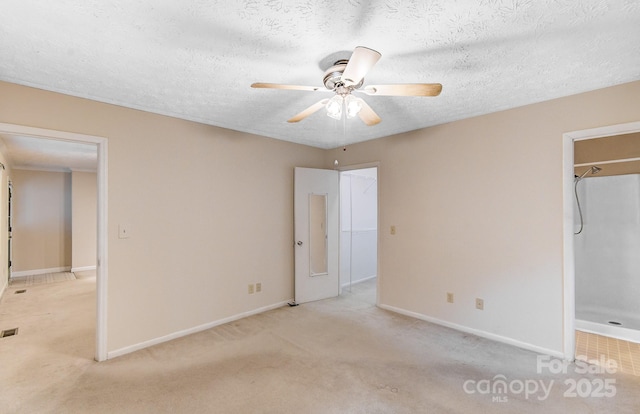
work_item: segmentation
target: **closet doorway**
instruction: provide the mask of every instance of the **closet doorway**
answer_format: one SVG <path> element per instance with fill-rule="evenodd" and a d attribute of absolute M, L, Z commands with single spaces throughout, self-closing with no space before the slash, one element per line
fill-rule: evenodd
<path fill-rule="evenodd" d="M 378 304 L 377 280 L 378 274 L 378 166 L 364 168 L 349 169 L 340 171 L 340 294 L 357 294 L 369 303 Z"/>

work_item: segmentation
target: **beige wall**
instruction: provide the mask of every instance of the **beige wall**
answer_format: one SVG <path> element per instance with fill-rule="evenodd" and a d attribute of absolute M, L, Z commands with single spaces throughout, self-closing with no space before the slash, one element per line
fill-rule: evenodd
<path fill-rule="evenodd" d="M 0 82 L 0 121 L 108 137 L 109 222 L 108 349 L 112 351 L 288 299 L 293 296 L 292 206 L 293 166 L 332 168 L 334 158 L 343 166 L 379 160 L 381 300 L 384 304 L 556 352 L 562 352 L 563 250 L 562 133 L 570 131 L 639 120 L 640 115 L 640 82 L 628 84 L 350 146 L 347 150 L 326 151 Z M 247 283 L 263 282 L 263 293 L 247 296 Z M 117 239 L 119 223 L 130 225 L 130 239 Z M 485 311 L 474 310 L 474 297 L 485 299 Z M 447 291 L 456 293 L 454 305 L 445 304 Z M 397 235 L 389 235 L 389 225 L 397 226 Z"/>
<path fill-rule="evenodd" d="M 82 269 L 96 266 L 97 216 L 97 173 L 74 171 L 71 174 L 72 194 L 72 271 L 77 271 Z"/>
<path fill-rule="evenodd" d="M 21 170 L 13 169 L 11 178 L 13 185 L 13 258 L 12 275 L 16 276 L 23 272 L 67 269 L 71 267 L 71 173 L 41 171 Z"/>
<path fill-rule="evenodd" d="M 379 160 L 381 303 L 452 324 L 478 330 L 543 349 L 562 352 L 563 328 L 563 133 L 573 131 L 640 120 L 640 81 L 385 138 L 326 152 L 325 167 L 331 168 L 336 158 L 342 166 Z M 484 298 L 484 311 L 475 310 L 475 297 Z M 455 293 L 455 304 L 446 304 L 446 291 Z M 389 235 L 390 225 L 397 226 L 397 235 Z"/>
<path fill-rule="evenodd" d="M 0 82 L 0 122 L 101 136 L 108 138 L 108 350 L 113 351 L 293 298 L 293 193 L 293 170 L 294 166 L 321 167 L 324 154 L 322 150 L 77 98 L 7 83 Z M 261 282 L 263 291 L 259 294 L 247 295 L 247 284 Z M 118 239 L 118 224 L 127 224 L 130 229 L 130 238 Z"/>

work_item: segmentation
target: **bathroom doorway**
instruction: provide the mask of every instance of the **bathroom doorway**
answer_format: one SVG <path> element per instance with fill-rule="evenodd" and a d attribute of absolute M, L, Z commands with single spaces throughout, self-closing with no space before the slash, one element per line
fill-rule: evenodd
<path fill-rule="evenodd" d="M 629 230 L 640 223 L 640 122 L 631 123 L 568 133 L 564 134 L 565 155 L 564 160 L 564 238 L 565 252 L 564 263 L 565 331 L 564 340 L 565 358 L 572 359 L 598 360 L 595 355 L 603 351 L 601 345 L 614 341 L 616 349 L 621 347 L 616 341 L 633 344 L 638 339 L 634 321 L 640 312 L 634 301 L 625 299 L 625 295 L 640 288 L 640 279 L 626 270 L 640 266 L 636 250 L 640 247 L 640 239 L 634 241 L 623 235 L 615 235 L 618 230 Z M 607 358 L 616 358 L 612 353 Z M 623 325 L 633 329 L 623 329 Z"/>

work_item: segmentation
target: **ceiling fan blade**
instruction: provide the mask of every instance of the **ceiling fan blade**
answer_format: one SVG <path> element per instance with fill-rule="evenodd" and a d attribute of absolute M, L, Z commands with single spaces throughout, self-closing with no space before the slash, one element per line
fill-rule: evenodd
<path fill-rule="evenodd" d="M 341 81 L 346 85 L 357 85 L 364 77 L 367 73 L 377 62 L 380 58 L 381 54 L 375 50 L 360 46 L 357 46 L 350 58 L 348 63 L 341 77 Z"/>
<path fill-rule="evenodd" d="M 325 106 L 330 99 L 324 99 L 307 108 L 290 119 L 286 122 L 293 123 L 298 122 L 305 118 L 314 113 Z"/>
<path fill-rule="evenodd" d="M 315 91 L 321 90 L 326 88 L 310 86 L 292 85 L 283 84 L 265 83 L 254 83 L 250 86 L 253 88 L 264 88 L 277 89 L 292 90 Z"/>
<path fill-rule="evenodd" d="M 382 85 L 369 85 L 362 89 L 360 91 L 369 95 L 382 96 L 435 96 L 439 95 L 442 89 L 442 85 L 438 83 L 432 84 L 404 84 Z"/>
<path fill-rule="evenodd" d="M 366 125 L 371 126 L 375 125 L 381 122 L 381 119 L 366 102 L 363 100 L 361 101 L 362 107 L 358 114 L 361 119 Z"/>

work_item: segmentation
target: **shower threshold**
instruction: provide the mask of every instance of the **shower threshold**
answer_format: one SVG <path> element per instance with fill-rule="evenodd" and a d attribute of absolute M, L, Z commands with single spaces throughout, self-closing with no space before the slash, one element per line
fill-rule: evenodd
<path fill-rule="evenodd" d="M 608 324 L 576 319 L 575 324 L 576 330 L 597 334 L 627 341 L 638 343 L 640 343 L 640 331 L 613 324 Z"/>

